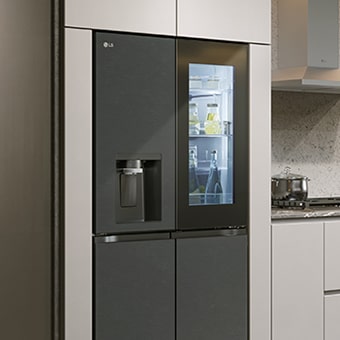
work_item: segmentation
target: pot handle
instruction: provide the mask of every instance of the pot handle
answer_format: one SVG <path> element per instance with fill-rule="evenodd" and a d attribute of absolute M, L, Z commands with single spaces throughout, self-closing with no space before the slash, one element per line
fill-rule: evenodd
<path fill-rule="evenodd" d="M 274 181 L 277 188 L 279 184 L 279 180 L 275 179 L 272 178 L 271 180 L 273 183 Z"/>

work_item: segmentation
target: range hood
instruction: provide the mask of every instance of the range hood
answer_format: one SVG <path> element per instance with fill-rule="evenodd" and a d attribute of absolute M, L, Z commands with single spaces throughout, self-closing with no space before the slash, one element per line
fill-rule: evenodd
<path fill-rule="evenodd" d="M 299 91 L 329 93 L 340 93 L 339 45 L 339 25 L 338 20 L 339 14 L 339 0 L 278 0 L 278 68 L 272 71 L 272 90 Z"/>

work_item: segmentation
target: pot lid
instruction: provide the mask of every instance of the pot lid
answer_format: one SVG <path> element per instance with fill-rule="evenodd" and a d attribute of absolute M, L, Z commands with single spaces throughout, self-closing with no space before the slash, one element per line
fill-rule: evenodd
<path fill-rule="evenodd" d="M 291 168 L 287 166 L 288 167 L 285 167 L 283 171 L 279 174 L 272 176 L 272 179 L 307 179 L 308 177 L 302 175 L 296 174 L 291 173 Z"/>

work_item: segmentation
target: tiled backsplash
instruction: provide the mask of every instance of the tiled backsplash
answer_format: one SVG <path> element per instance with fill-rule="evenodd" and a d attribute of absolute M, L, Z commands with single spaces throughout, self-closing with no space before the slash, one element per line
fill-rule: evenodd
<path fill-rule="evenodd" d="M 340 196 L 340 95 L 290 92 L 279 92 L 273 91 L 272 98 L 272 174 L 278 174 L 287 166 L 291 167 L 293 173 L 304 175 L 310 178 L 308 193 L 309 197 Z"/>

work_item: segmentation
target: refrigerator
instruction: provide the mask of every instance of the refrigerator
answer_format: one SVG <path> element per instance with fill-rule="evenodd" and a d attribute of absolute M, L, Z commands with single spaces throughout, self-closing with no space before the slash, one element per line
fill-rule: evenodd
<path fill-rule="evenodd" d="M 93 150 L 94 196 L 93 240 L 94 254 L 93 302 L 94 310 L 94 340 L 120 339 L 190 340 L 223 339 L 244 340 L 248 339 L 248 262 L 249 160 L 248 45 L 205 40 L 95 31 L 93 48 L 94 70 Z"/>

